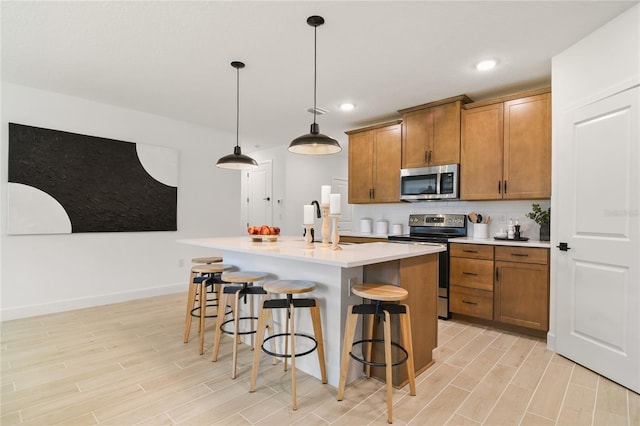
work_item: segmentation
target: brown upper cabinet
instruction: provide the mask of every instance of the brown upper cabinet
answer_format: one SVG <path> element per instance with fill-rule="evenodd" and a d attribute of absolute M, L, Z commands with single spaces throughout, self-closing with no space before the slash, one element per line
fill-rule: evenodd
<path fill-rule="evenodd" d="M 402 127 L 401 120 L 396 121 L 345 132 L 349 137 L 349 204 L 400 202 L 399 195 L 401 156 L 401 141 Z"/>
<path fill-rule="evenodd" d="M 466 104 L 462 112 L 461 121 L 460 196 L 464 200 L 529 199 L 543 199 L 551 197 L 551 98 L 550 89 L 546 88 L 491 100 Z"/>
<path fill-rule="evenodd" d="M 404 109 L 398 111 L 402 114 L 403 123 L 402 140 L 402 168 L 411 168 L 460 163 L 460 121 L 462 105 L 472 101 L 467 96 L 463 95 Z"/>

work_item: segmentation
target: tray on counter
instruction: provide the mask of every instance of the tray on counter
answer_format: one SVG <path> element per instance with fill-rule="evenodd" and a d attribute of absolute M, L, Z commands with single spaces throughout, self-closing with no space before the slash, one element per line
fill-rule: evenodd
<path fill-rule="evenodd" d="M 504 237 L 500 237 L 494 236 L 495 241 L 496 240 L 503 241 L 528 241 L 529 239 L 528 237 L 512 238 Z"/>

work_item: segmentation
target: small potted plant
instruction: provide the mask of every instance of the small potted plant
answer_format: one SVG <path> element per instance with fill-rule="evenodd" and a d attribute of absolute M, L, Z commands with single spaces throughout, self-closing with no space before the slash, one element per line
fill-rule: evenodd
<path fill-rule="evenodd" d="M 550 241 L 550 207 L 545 210 L 542 209 L 539 204 L 535 203 L 532 206 L 532 212 L 527 213 L 526 217 L 536 222 L 540 227 L 540 241 Z"/>

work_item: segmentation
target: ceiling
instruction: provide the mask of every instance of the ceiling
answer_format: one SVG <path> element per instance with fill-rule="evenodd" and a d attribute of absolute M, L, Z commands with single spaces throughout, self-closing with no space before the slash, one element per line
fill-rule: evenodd
<path fill-rule="evenodd" d="M 2 80 L 159 115 L 232 133 L 227 140 L 211 141 L 234 147 L 236 127 L 236 71 L 229 63 L 237 59 L 247 64 L 240 72 L 240 143 L 245 152 L 289 143 L 294 138 L 309 131 L 313 116 L 305 110 L 313 105 L 313 28 L 306 24 L 307 16 L 322 15 L 326 22 L 317 29 L 318 62 L 317 91 L 318 106 L 329 112 L 317 118 L 321 132 L 345 142 L 344 131 L 399 117 L 397 110 L 464 93 L 475 100 L 551 85 L 551 58 L 639 1 L 374 1 L 287 1 L 172 1 L 40 2 L 3 0 L 1 4 L 2 36 Z M 498 59 L 498 68 L 484 74 L 476 71 L 473 64 L 489 56 Z M 346 100 L 354 103 L 357 108 L 347 114 L 337 107 Z"/>

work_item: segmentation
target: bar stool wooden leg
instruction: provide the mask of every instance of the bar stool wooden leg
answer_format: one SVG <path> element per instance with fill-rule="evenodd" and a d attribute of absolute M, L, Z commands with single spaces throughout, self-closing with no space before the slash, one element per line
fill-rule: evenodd
<path fill-rule="evenodd" d="M 317 349 L 318 359 L 321 371 L 322 384 L 328 383 L 325 360 L 322 327 L 320 314 L 319 301 L 317 298 L 314 298 L 315 302 L 315 306 L 310 308 L 312 320 L 314 331 L 314 335 L 317 342 Z"/>
<path fill-rule="evenodd" d="M 403 344 L 408 353 L 407 366 L 407 370 L 409 381 L 410 395 L 416 396 L 416 387 L 414 363 L 410 316 L 409 306 L 405 305 L 406 313 L 405 315 L 400 315 L 401 319 L 402 338 Z"/>
<path fill-rule="evenodd" d="M 374 315 L 370 315 L 363 318 L 363 322 L 367 324 L 365 332 L 366 339 L 373 339 L 374 324 L 375 324 L 377 317 Z M 364 354 L 363 355 L 366 360 L 372 361 L 372 356 L 373 342 L 367 342 L 363 347 Z M 368 379 L 371 375 L 371 366 L 366 364 L 365 365 L 365 374 Z"/>
<path fill-rule="evenodd" d="M 213 350 L 212 351 L 212 360 L 213 362 L 217 361 L 218 356 L 221 337 L 222 332 L 221 331 L 222 324 L 224 321 L 224 315 L 218 315 L 216 319 L 216 324 L 215 329 Z M 220 291 L 219 308 L 221 305 L 226 313 L 226 308 L 228 300 L 228 295 L 224 291 Z M 236 312 L 232 310 L 232 314 L 235 319 Z"/>
<path fill-rule="evenodd" d="M 358 315 L 353 313 L 354 305 L 349 305 L 347 312 L 348 312 L 346 321 L 341 362 L 339 384 L 337 396 L 337 401 L 342 401 L 343 399 L 349 363 L 349 355 L 356 329 Z"/>
<path fill-rule="evenodd" d="M 193 281 L 196 275 L 194 271 L 190 272 L 188 296 L 186 312 L 185 326 L 184 337 L 184 343 L 188 343 L 192 321 L 191 311 L 195 306 L 195 298 L 197 291 L 197 286 L 193 285 Z"/>
<path fill-rule="evenodd" d="M 239 304 L 241 288 L 237 290 L 235 294 L 234 307 L 234 333 L 233 340 L 232 367 L 232 373 L 231 378 L 236 379 L 237 360 L 237 356 L 238 346 L 240 342 L 239 333 L 239 311 L 240 313 Z"/>
<path fill-rule="evenodd" d="M 293 410 L 297 410 L 297 395 L 296 378 L 295 355 L 295 337 L 294 314 L 294 306 L 291 304 L 287 310 L 287 315 L 290 316 L 290 322 L 289 320 L 290 329 L 288 330 L 291 336 L 291 366 L 292 388 L 292 400 Z"/>
<path fill-rule="evenodd" d="M 206 287 L 206 280 L 203 280 L 199 285 L 199 297 L 198 295 L 200 311 L 199 324 L 200 333 L 199 346 L 199 354 L 202 355 L 204 351 L 204 334 L 206 315 L 207 296 Z"/>
<path fill-rule="evenodd" d="M 392 401 L 393 391 L 392 363 L 391 342 L 391 338 L 390 317 L 389 312 L 385 310 L 384 313 L 384 327 L 385 365 L 387 396 L 387 410 L 388 414 L 387 417 L 388 423 L 392 423 L 392 407 L 393 403 Z"/>
<path fill-rule="evenodd" d="M 288 371 L 288 360 L 286 356 L 286 355 L 290 353 L 289 343 L 289 336 L 285 334 L 284 348 L 284 352 L 285 356 L 283 359 L 284 371 Z M 285 326 L 284 328 L 288 333 L 289 329 L 289 312 L 288 310 L 285 316 Z"/>
<path fill-rule="evenodd" d="M 260 362 L 261 353 L 261 349 L 265 336 L 265 329 L 268 328 L 268 324 L 273 322 L 271 309 L 264 309 L 264 302 L 270 298 L 269 293 L 263 297 L 260 303 L 255 344 L 257 349 L 254 351 L 250 387 L 249 391 L 254 392 L 255 390 Z M 271 344 L 271 352 L 274 352 L 273 342 Z M 271 337 L 271 330 L 269 334 Z M 275 362 L 275 356 L 274 358 L 274 364 Z"/>

